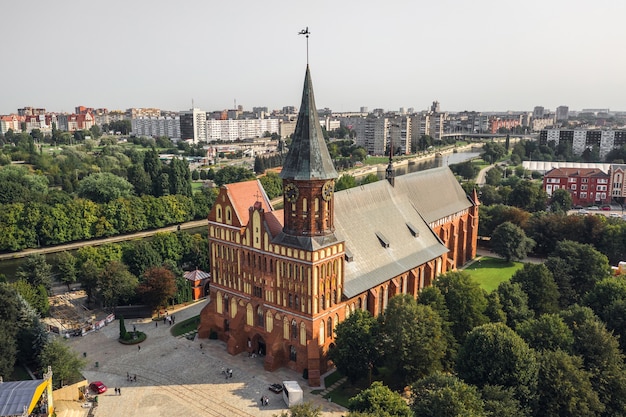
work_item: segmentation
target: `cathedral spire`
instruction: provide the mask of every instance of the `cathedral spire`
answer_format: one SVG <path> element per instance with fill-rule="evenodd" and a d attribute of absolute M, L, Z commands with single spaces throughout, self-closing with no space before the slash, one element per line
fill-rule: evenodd
<path fill-rule="evenodd" d="M 321 180 L 336 179 L 338 176 L 327 148 L 315 103 L 312 83 L 309 68 L 307 64 L 302 99 L 295 130 L 289 150 L 284 162 L 280 177 L 284 179 L 301 180 Z"/>

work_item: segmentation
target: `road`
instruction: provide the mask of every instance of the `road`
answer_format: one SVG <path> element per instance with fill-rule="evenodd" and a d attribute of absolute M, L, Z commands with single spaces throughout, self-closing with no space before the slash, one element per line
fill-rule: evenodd
<path fill-rule="evenodd" d="M 162 232 L 172 232 L 178 230 L 178 225 L 174 225 L 167 227 L 145 231 L 129 234 L 114 236 L 106 238 L 75 242 L 59 245 L 23 250 L 23 251 L 0 254 L 0 260 L 15 259 L 25 257 L 34 254 L 43 254 L 74 250 L 86 246 L 96 246 L 108 243 L 112 243 L 143 238 Z M 180 224 L 180 230 L 184 230 L 198 228 L 204 226 L 208 226 L 208 221 L 205 219 Z"/>

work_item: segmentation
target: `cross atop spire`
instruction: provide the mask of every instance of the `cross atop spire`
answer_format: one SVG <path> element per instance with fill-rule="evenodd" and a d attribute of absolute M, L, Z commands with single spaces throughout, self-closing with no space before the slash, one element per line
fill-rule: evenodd
<path fill-rule="evenodd" d="M 302 30 L 297 34 L 301 35 L 305 35 L 306 37 L 306 46 L 307 62 L 307 66 L 308 68 L 309 60 L 309 48 L 308 41 L 310 32 L 309 31 L 308 26 L 304 29 Z"/>

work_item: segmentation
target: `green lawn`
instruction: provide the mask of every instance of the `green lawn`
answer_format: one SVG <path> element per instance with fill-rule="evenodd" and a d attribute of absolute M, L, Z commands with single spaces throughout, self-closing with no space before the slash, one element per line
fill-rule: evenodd
<path fill-rule="evenodd" d="M 496 288 L 501 282 L 509 280 L 515 272 L 523 267 L 523 263 L 519 262 L 507 262 L 502 259 L 482 256 L 478 258 L 475 262 L 465 269 L 480 285 L 484 289 L 488 292 L 490 292 Z"/>
<path fill-rule="evenodd" d="M 198 315 L 187 319 L 172 326 L 170 331 L 173 336 L 179 336 L 183 334 L 187 333 L 191 331 L 197 330 L 198 326 L 200 322 L 200 316 Z"/>

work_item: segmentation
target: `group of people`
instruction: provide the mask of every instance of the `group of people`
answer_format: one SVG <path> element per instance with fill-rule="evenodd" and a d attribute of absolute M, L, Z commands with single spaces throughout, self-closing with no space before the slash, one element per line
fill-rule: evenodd
<path fill-rule="evenodd" d="M 131 375 L 127 372 L 127 381 L 130 382 L 136 382 L 137 380 L 137 374 Z"/>
<path fill-rule="evenodd" d="M 222 373 L 224 374 L 226 379 L 234 377 L 233 376 L 233 370 L 230 368 L 225 368 L 227 369 L 222 368 Z"/>
<path fill-rule="evenodd" d="M 265 406 L 269 405 L 269 397 L 268 397 L 264 395 L 264 396 L 261 397 L 260 402 L 261 402 L 261 406 Z"/>
<path fill-rule="evenodd" d="M 121 395 L 121 388 L 117 387 L 115 387 L 114 390 L 115 390 L 115 394 L 117 395 Z"/>

